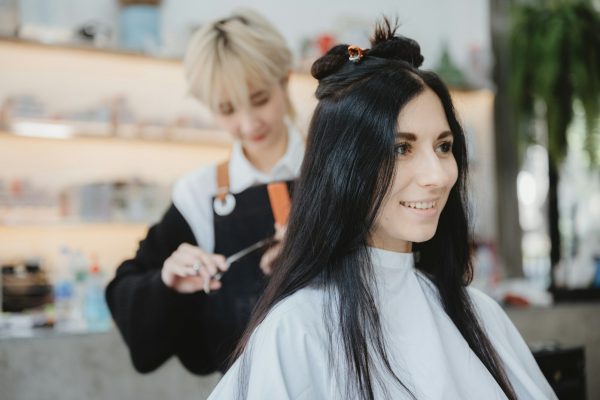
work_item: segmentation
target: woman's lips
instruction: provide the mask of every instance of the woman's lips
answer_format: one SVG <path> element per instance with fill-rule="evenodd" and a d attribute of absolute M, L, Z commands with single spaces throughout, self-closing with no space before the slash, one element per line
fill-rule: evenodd
<path fill-rule="evenodd" d="M 266 134 L 261 134 L 259 135 L 251 136 L 247 139 L 253 142 L 259 142 L 263 140 L 266 136 Z"/>
<path fill-rule="evenodd" d="M 436 200 L 427 200 L 429 201 L 413 202 L 406 202 L 402 201 L 398 203 L 405 209 L 406 209 L 415 215 L 422 217 L 431 217 L 436 215 L 438 210 L 437 203 L 439 202 Z"/>

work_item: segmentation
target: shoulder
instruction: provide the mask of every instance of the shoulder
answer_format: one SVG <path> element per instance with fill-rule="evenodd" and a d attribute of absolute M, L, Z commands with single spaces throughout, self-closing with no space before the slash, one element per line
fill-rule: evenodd
<path fill-rule="evenodd" d="M 322 372 L 328 369 L 329 341 L 328 329 L 324 319 L 323 306 L 323 292 L 315 289 L 304 288 L 286 298 L 272 308 L 265 318 L 255 330 L 250 340 L 248 351 L 253 364 L 259 368 L 261 364 L 274 366 L 278 366 L 285 381 L 294 385 L 296 389 L 301 390 L 301 383 L 310 376 L 312 381 L 317 382 L 317 378 L 312 376 L 315 367 Z M 303 379 L 295 379 L 301 375 Z"/>
<path fill-rule="evenodd" d="M 493 299 L 488 295 L 482 291 L 474 287 L 470 286 L 467 288 L 467 292 L 471 300 L 476 307 L 480 307 L 484 309 L 497 311 L 501 309 L 500 305 Z"/>
<path fill-rule="evenodd" d="M 535 398 L 556 399 L 555 394 L 542 373 L 524 339 L 503 309 L 494 299 L 477 289 L 469 287 L 468 292 L 478 317 L 495 349 L 502 360 L 508 376 L 519 397 Z"/>
<path fill-rule="evenodd" d="M 287 297 L 272 308 L 255 332 L 257 336 L 265 336 L 273 339 L 284 340 L 289 339 L 294 341 L 303 336 L 322 339 L 325 328 L 323 320 L 323 292 L 319 290 L 310 288 L 304 288 Z"/>
<path fill-rule="evenodd" d="M 198 217 L 198 213 L 203 214 L 210 209 L 210 200 L 216 191 L 216 164 L 212 164 L 197 169 L 183 176 L 176 181 L 173 187 L 172 194 L 172 201 L 175 206 L 181 213 L 185 219 L 192 221 Z"/>
<path fill-rule="evenodd" d="M 470 286 L 466 288 L 467 295 L 474 308 L 474 310 L 481 322 L 486 326 L 491 324 L 496 325 L 505 323 L 508 318 L 500 305 L 492 298 L 480 290 Z M 429 276 L 425 273 L 421 271 L 417 271 L 417 275 L 421 284 L 423 289 L 428 292 L 430 296 L 435 297 L 442 307 L 443 307 L 439 292 L 437 288 Z"/>
<path fill-rule="evenodd" d="M 500 305 L 491 297 L 480 290 L 476 288 L 470 286 L 467 288 L 467 292 L 471 301 L 474 306 L 477 313 L 480 314 L 480 318 L 486 319 L 486 320 L 507 318 L 506 314 Z"/>
<path fill-rule="evenodd" d="M 185 175 L 177 180 L 173 186 L 172 195 L 172 202 L 183 218 L 189 225 L 199 246 L 209 251 L 214 247 L 214 241 L 212 229 L 212 198 L 216 191 L 216 164 L 212 164 L 197 169 Z"/>
<path fill-rule="evenodd" d="M 183 198 L 188 196 L 199 195 L 207 196 L 208 195 L 213 196 L 216 188 L 216 172 L 217 164 L 210 164 L 196 169 L 177 179 L 173 187 L 173 196 L 174 200 Z"/>
<path fill-rule="evenodd" d="M 500 304 L 488 295 L 475 288 L 469 287 L 467 290 L 477 316 L 483 327 L 489 336 L 497 340 L 508 343 L 513 341 L 513 339 L 518 337 L 519 341 L 523 340 L 512 322 Z"/>
<path fill-rule="evenodd" d="M 467 290 L 468 295 L 473 305 L 478 316 L 486 325 L 491 324 L 497 325 L 503 323 L 505 318 L 508 318 L 502 308 L 493 298 L 476 288 L 469 286 Z"/>
<path fill-rule="evenodd" d="M 322 314 L 320 308 L 320 292 L 310 289 L 302 289 L 278 303 L 255 330 L 243 354 L 226 374 L 209 399 L 231 398 L 241 385 L 247 384 L 246 399 L 288 399 L 301 400 L 328 398 L 331 384 L 325 372 L 329 370 L 328 361 L 328 352 L 326 346 L 327 336 L 322 333 Z M 272 374 L 268 374 L 264 371 L 276 371 Z"/>

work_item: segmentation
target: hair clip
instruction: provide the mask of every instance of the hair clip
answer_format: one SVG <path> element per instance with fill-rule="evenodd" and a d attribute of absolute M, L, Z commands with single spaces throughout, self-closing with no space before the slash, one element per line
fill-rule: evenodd
<path fill-rule="evenodd" d="M 351 61 L 355 63 L 358 63 L 364 56 L 363 50 L 358 46 L 354 45 L 353 45 L 348 46 L 349 61 Z"/>

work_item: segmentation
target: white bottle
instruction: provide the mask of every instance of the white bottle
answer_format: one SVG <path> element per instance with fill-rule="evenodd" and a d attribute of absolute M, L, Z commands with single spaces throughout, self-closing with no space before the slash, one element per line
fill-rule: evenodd
<path fill-rule="evenodd" d="M 94 331 L 104 331 L 109 330 L 111 318 L 105 299 L 104 290 L 104 284 L 101 272 L 97 258 L 93 255 L 92 262 L 90 265 L 88 278 L 86 284 L 86 288 L 84 304 L 84 313 L 87 329 Z"/>
<path fill-rule="evenodd" d="M 86 326 L 84 314 L 84 309 L 86 286 L 88 262 L 81 251 L 72 252 L 69 268 L 73 283 L 73 299 L 71 313 L 71 327 L 75 330 L 85 330 Z"/>

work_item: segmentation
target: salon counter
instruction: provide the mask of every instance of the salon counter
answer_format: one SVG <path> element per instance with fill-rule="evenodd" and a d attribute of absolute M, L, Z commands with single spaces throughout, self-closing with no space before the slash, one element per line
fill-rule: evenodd
<path fill-rule="evenodd" d="M 600 302 L 590 302 L 588 303 L 560 303 L 551 307 L 517 308 L 507 308 L 506 311 L 510 318 L 528 343 L 533 345 L 541 343 L 557 342 L 565 347 L 572 347 L 583 346 L 585 351 L 585 362 L 587 394 L 587 400 L 600 399 L 600 382 L 597 378 L 600 373 Z"/>
<path fill-rule="evenodd" d="M 178 399 L 205 399 L 219 379 L 218 373 L 205 377 L 198 377 L 186 372 L 177 360 L 173 359 L 154 373 L 141 375 L 134 371 L 126 348 L 118 332 L 112 330 L 104 333 L 86 333 L 72 334 L 48 332 L 25 338 L 9 337 L 0 338 L 0 378 L 1 398 L 7 400 L 35 400 L 123 399 L 143 398 L 148 400 L 173 398 Z M 600 381 L 593 377 L 600 375 L 600 303 L 574 304 L 561 304 L 547 308 L 507 309 L 508 314 L 528 343 L 556 341 L 567 346 L 585 346 L 588 399 L 600 399 Z"/>
<path fill-rule="evenodd" d="M 5 400 L 35 400 L 128 399 L 206 399 L 220 377 L 218 373 L 205 377 L 198 377 L 186 372 L 177 359 L 173 358 L 154 373 L 142 375 L 133 370 L 126 346 L 116 329 L 108 332 L 88 333 L 66 333 L 40 332 L 31 337 L 0 338 L 0 399 Z"/>

